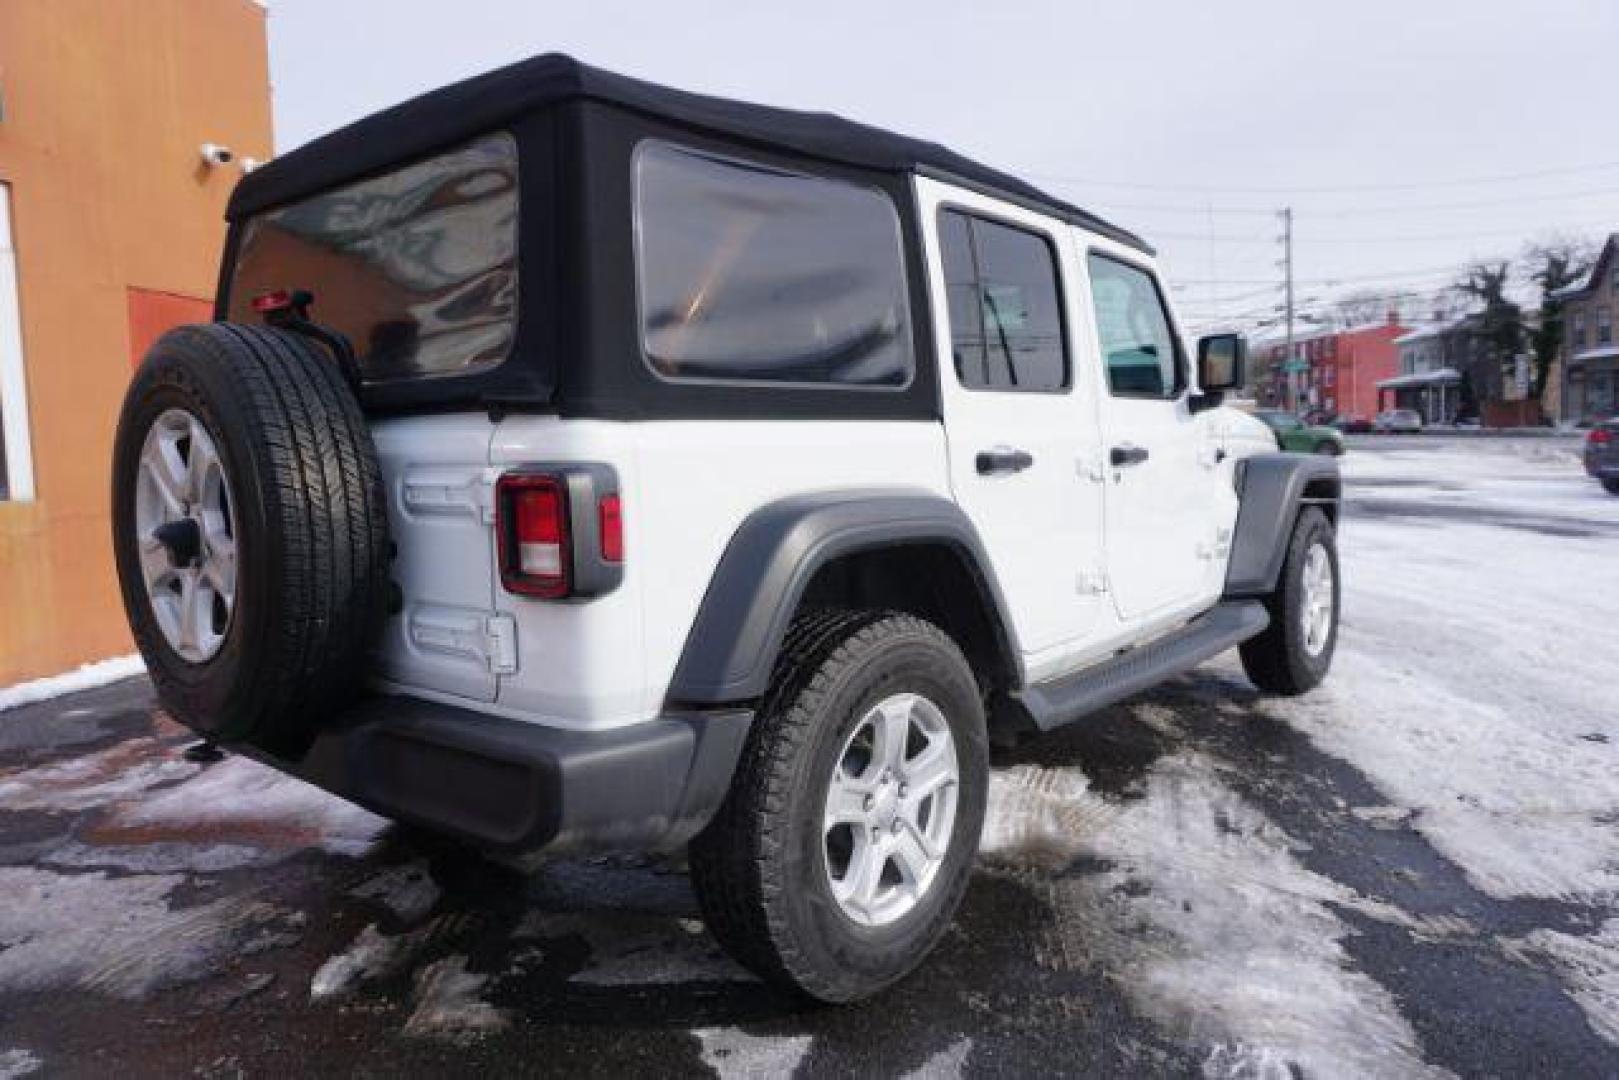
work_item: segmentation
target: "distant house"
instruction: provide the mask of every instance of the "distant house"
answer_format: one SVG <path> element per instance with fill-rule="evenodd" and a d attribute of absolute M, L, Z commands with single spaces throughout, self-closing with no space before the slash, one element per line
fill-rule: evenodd
<path fill-rule="evenodd" d="M 1378 411 L 1393 408 L 1416 410 L 1427 424 L 1452 423 L 1457 418 L 1461 405 L 1462 368 L 1468 363 L 1475 339 L 1473 323 L 1477 317 L 1471 315 L 1415 329 L 1396 338 L 1394 343 L 1398 351 L 1398 374 L 1378 382 L 1377 387 L 1380 399 Z"/>
<path fill-rule="evenodd" d="M 1587 422 L 1619 414 L 1619 347 L 1614 336 L 1614 320 L 1619 308 L 1619 232 L 1609 236 L 1587 279 L 1557 292 L 1563 303 L 1564 332 L 1559 354 L 1549 378 L 1549 392 L 1557 395 L 1555 414 L 1562 423 Z"/>
<path fill-rule="evenodd" d="M 1294 409 L 1299 412 L 1316 410 L 1337 415 L 1370 418 L 1377 409 L 1377 383 L 1397 373 L 1397 352 L 1394 343 L 1407 329 L 1399 324 L 1397 312 L 1391 311 L 1386 321 L 1300 336 L 1294 341 L 1294 371 L 1288 371 L 1285 343 L 1268 342 L 1256 348 L 1257 398 L 1263 404 Z"/>
<path fill-rule="evenodd" d="M 1463 419 L 1476 419 L 1491 427 L 1533 426 L 1543 422 L 1540 407 L 1531 395 L 1531 364 L 1526 351 L 1503 357 L 1492 348 L 1484 313 L 1476 312 L 1415 329 L 1396 340 L 1399 356 L 1399 375 L 1379 382 L 1380 408 L 1406 408 L 1418 411 L 1427 424 L 1448 424 Z M 1539 319 L 1533 311 L 1523 313 L 1525 331 L 1531 330 Z"/>

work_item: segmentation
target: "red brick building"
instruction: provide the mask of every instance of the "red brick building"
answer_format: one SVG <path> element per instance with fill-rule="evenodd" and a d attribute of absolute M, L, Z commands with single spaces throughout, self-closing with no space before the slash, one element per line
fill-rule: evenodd
<path fill-rule="evenodd" d="M 1287 371 L 1285 343 L 1269 342 L 1256 349 L 1259 370 L 1258 390 L 1262 404 L 1304 412 L 1318 410 L 1342 416 L 1370 419 L 1378 412 L 1377 382 L 1399 374 L 1399 358 L 1394 339 L 1407 332 L 1393 311 L 1386 322 L 1302 335 L 1294 341 L 1295 371 Z"/>

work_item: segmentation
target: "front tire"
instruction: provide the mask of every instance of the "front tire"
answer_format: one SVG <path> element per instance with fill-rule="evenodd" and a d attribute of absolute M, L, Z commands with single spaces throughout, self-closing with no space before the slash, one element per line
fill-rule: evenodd
<path fill-rule="evenodd" d="M 909 615 L 881 612 L 819 612 L 796 620 L 736 771 L 731 791 L 715 818 L 691 845 L 692 877 L 706 923 L 719 941 L 744 965 L 774 984 L 825 1002 L 840 1003 L 863 999 L 902 978 L 922 962 L 946 930 L 964 891 L 977 849 L 987 794 L 987 743 L 981 694 L 961 651 L 940 628 Z"/>
<path fill-rule="evenodd" d="M 1335 531 L 1325 513 L 1314 507 L 1305 507 L 1295 525 L 1277 587 L 1265 601 L 1271 622 L 1264 632 L 1244 643 L 1239 650 L 1244 670 L 1252 682 L 1263 691 L 1290 696 L 1304 693 L 1319 685 L 1329 669 L 1337 640 L 1341 593 Z"/>

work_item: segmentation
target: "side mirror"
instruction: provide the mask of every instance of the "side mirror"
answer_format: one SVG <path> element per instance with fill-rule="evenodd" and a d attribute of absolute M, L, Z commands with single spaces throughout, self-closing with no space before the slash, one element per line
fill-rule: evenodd
<path fill-rule="evenodd" d="M 1240 388 L 1244 382 L 1246 354 L 1246 339 L 1235 332 L 1203 336 L 1198 343 L 1198 388 L 1206 396 Z"/>

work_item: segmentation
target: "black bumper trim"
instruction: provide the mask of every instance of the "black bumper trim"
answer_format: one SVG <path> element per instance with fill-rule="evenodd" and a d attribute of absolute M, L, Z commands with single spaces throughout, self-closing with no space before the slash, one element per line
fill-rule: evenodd
<path fill-rule="evenodd" d="M 325 729 L 296 761 L 242 747 L 257 759 L 385 815 L 452 835 L 500 853 L 519 853 L 544 848 L 560 850 L 665 849 L 681 845 L 707 823 L 726 793 L 753 713 L 737 709 L 669 714 L 649 721 L 603 731 L 575 731 L 504 718 L 405 696 L 368 696 Z"/>

